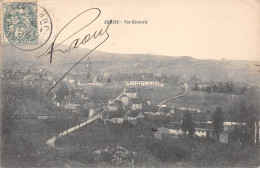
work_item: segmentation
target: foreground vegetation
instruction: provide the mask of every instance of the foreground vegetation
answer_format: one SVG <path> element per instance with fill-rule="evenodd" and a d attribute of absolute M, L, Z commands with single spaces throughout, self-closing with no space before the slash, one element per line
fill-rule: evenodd
<path fill-rule="evenodd" d="M 111 164 L 111 159 L 106 157 L 104 160 L 96 161 L 93 156 L 93 152 L 100 149 L 111 148 L 118 146 L 120 146 L 137 153 L 135 160 L 135 167 L 259 167 L 259 149 L 255 146 L 241 146 L 238 144 L 225 144 L 219 143 L 213 140 L 200 139 L 178 138 L 166 137 L 160 140 L 154 138 L 154 132 L 151 131 L 150 125 L 136 127 L 123 125 L 104 125 L 101 123 L 92 123 L 92 124 L 58 140 L 56 144 L 59 149 L 59 153 L 66 159 L 85 164 L 81 167 L 128 167 L 124 165 L 115 166 Z"/>

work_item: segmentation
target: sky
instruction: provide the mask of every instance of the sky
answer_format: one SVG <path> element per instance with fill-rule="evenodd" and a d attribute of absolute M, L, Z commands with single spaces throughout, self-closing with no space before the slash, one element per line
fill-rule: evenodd
<path fill-rule="evenodd" d="M 104 21 L 108 19 L 124 21 L 125 20 L 147 20 L 149 24 L 137 25 L 128 25 L 123 23 L 111 25 L 108 30 L 109 34 L 109 38 L 102 46 L 98 47 L 98 50 L 115 53 L 130 54 L 152 54 L 172 56 L 190 56 L 201 59 L 219 59 L 224 58 L 230 60 L 260 60 L 260 0 L 192 0 L 160 0 L 131 0 L 127 1 L 111 0 L 51 0 L 39 0 L 38 5 L 42 6 L 48 11 L 53 23 L 53 35 L 57 34 L 70 20 L 83 11 L 92 8 L 96 7 L 101 9 L 101 14 L 97 21 L 99 27 L 105 28 Z M 81 22 L 85 22 L 83 18 Z"/>

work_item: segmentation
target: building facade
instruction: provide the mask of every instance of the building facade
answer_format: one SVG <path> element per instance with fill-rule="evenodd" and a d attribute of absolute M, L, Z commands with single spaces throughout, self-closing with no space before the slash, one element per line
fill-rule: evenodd
<path fill-rule="evenodd" d="M 158 80 L 154 79 L 143 78 L 139 78 L 137 79 L 133 79 L 127 82 L 126 85 L 131 86 L 151 86 L 160 87 L 164 87 L 164 84 L 159 82 Z"/>

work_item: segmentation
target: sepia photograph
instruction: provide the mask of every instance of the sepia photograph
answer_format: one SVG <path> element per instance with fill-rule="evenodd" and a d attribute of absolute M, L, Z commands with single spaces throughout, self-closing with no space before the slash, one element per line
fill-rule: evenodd
<path fill-rule="evenodd" d="M 0 0 L 0 157 L 0 168 L 7 168 L 260 168 L 259 126 L 260 110 L 260 0 L 124 0 Z"/>

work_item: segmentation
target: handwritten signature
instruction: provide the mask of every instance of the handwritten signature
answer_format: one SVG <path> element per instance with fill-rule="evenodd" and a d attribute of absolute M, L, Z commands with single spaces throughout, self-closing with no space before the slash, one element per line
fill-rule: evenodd
<path fill-rule="evenodd" d="M 92 49 L 79 60 L 56 82 L 47 92 L 46 94 L 47 94 L 60 82 L 61 82 L 64 77 L 75 67 L 92 52 L 106 41 L 109 37 L 108 28 L 109 30 L 110 23 L 108 23 L 106 28 L 104 29 L 106 30 L 101 29 L 90 34 L 91 33 L 86 34 L 85 37 L 81 38 L 77 38 L 73 40 L 70 44 L 67 49 L 58 49 L 59 46 L 70 38 L 76 34 L 89 26 L 100 17 L 101 11 L 99 8 L 92 8 L 87 10 L 86 10 L 79 14 L 75 17 L 61 29 L 61 30 L 57 35 L 51 44 L 44 53 L 39 56 L 36 57 L 38 58 L 44 56 L 50 56 L 50 63 L 52 63 L 53 55 L 54 57 L 54 52 L 68 53 L 74 50 L 92 40 L 102 36 L 105 35 L 105 39 Z M 89 11 L 96 11 L 99 13 L 92 20 L 83 27 L 78 30 L 74 33 L 69 36 L 64 40 L 58 44 L 56 44 L 56 40 L 63 31 L 66 30 L 67 26 L 71 25 L 72 22 L 76 19 L 77 19 L 87 12 L 91 12 Z"/>

